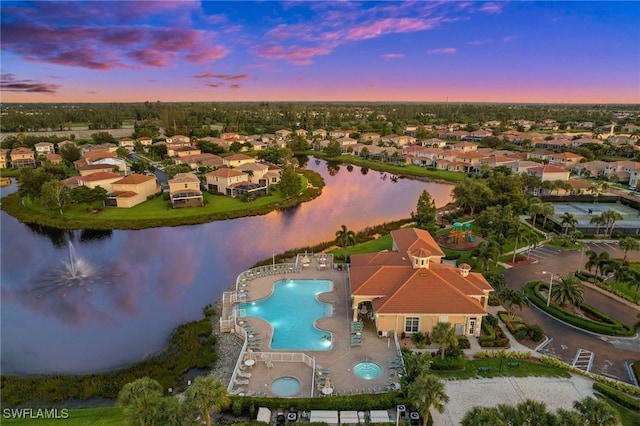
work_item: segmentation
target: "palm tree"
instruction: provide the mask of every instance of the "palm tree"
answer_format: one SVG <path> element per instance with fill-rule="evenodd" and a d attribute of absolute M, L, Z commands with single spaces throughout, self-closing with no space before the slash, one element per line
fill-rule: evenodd
<path fill-rule="evenodd" d="M 125 418 L 129 424 L 134 425 L 146 426 L 152 424 L 152 420 L 162 400 L 162 386 L 156 381 L 148 377 L 144 377 L 127 384 L 123 386 L 118 395 L 117 405 L 124 409 Z"/>
<path fill-rule="evenodd" d="M 403 361 L 404 365 L 404 371 L 401 380 L 403 384 L 403 388 L 409 386 L 422 372 L 429 371 L 432 361 L 431 353 L 428 351 L 422 353 L 409 350 L 405 348 L 402 348 Z"/>
<path fill-rule="evenodd" d="M 497 257 L 498 251 L 496 244 L 492 242 L 485 241 L 478 246 L 478 248 L 474 250 L 474 255 L 479 264 L 481 271 L 486 271 L 488 267 L 489 261 L 490 261 Z"/>
<path fill-rule="evenodd" d="M 634 303 L 638 303 L 638 293 L 640 289 L 640 273 L 636 270 L 630 270 L 629 273 L 629 277 L 627 281 L 629 288 L 631 288 L 635 287 L 634 299 Z"/>
<path fill-rule="evenodd" d="M 635 238 L 627 236 L 619 240 L 619 244 L 620 248 L 624 250 L 623 264 L 625 262 L 629 251 L 634 250 L 634 251 L 639 250 L 640 250 L 640 243 Z"/>
<path fill-rule="evenodd" d="M 531 216 L 532 225 L 535 227 L 537 215 L 542 213 L 543 207 L 541 200 L 537 198 L 533 198 L 530 203 L 529 206 L 529 212 Z"/>
<path fill-rule="evenodd" d="M 467 412 L 461 422 L 461 426 L 507 426 L 507 424 L 501 417 L 500 411 L 495 407 L 485 407 L 475 406 Z"/>
<path fill-rule="evenodd" d="M 562 306 L 567 302 L 577 307 L 579 307 L 584 301 L 584 290 L 579 279 L 574 274 L 566 274 L 568 275 L 561 276 L 559 280 L 555 280 L 551 290 L 551 297 L 554 302 Z"/>
<path fill-rule="evenodd" d="M 185 393 L 187 403 L 194 409 L 200 412 L 201 417 L 205 420 L 207 426 L 211 426 L 211 411 L 219 412 L 228 408 L 231 402 L 230 398 L 227 394 L 225 385 L 218 379 L 214 375 L 197 377 Z"/>
<path fill-rule="evenodd" d="M 516 408 L 519 419 L 519 425 L 536 426 L 547 426 L 549 423 L 549 413 L 545 403 L 528 399 L 516 405 Z"/>
<path fill-rule="evenodd" d="M 616 211 L 608 210 L 608 211 L 601 213 L 606 222 L 605 225 L 605 237 L 608 235 L 610 238 L 613 234 L 613 230 L 616 222 L 623 219 L 622 215 Z"/>
<path fill-rule="evenodd" d="M 458 344 L 458 339 L 454 329 L 449 322 L 439 322 L 433 329 L 431 335 L 432 341 L 440 345 L 441 355 L 441 359 L 444 359 L 445 353 L 447 347 L 456 347 Z"/>
<path fill-rule="evenodd" d="M 187 409 L 186 404 L 181 403 L 177 396 L 171 396 L 160 399 L 161 401 L 154 415 L 152 423 L 155 425 L 170 426 L 182 426 L 185 424 L 185 420 L 190 414 Z"/>
<path fill-rule="evenodd" d="M 598 238 L 599 234 L 599 230 L 601 225 L 605 224 L 605 218 L 601 215 L 598 215 L 591 217 L 590 222 L 591 223 L 596 225 L 596 230 L 595 237 Z"/>
<path fill-rule="evenodd" d="M 523 291 L 520 291 L 512 289 L 505 289 L 499 294 L 499 298 L 506 307 L 508 314 L 511 319 L 515 318 L 516 308 L 521 311 L 524 307 L 529 305 L 529 302 L 525 295 Z"/>
<path fill-rule="evenodd" d="M 431 407 L 435 408 L 438 412 L 443 413 L 445 404 L 449 402 L 449 397 L 446 392 L 444 382 L 434 375 L 423 372 L 407 387 L 407 399 L 419 407 L 420 413 L 423 418 L 423 426 L 426 426 L 430 415 L 430 411 Z"/>
<path fill-rule="evenodd" d="M 344 250 L 344 254 L 345 262 L 347 261 L 347 246 L 350 244 L 355 244 L 356 240 L 354 231 L 350 230 L 343 224 L 340 229 L 335 233 L 337 242 L 342 246 Z"/>
<path fill-rule="evenodd" d="M 574 215 L 568 212 L 565 212 L 561 217 L 561 222 L 564 229 L 565 229 L 564 234 L 567 235 L 569 228 L 575 228 L 575 227 L 578 222 Z"/>
<path fill-rule="evenodd" d="M 579 401 L 575 401 L 573 404 L 574 409 L 581 414 L 589 426 L 611 426 L 618 425 L 620 420 L 617 411 L 604 401 L 602 400 L 591 397 L 587 397 Z"/>
<path fill-rule="evenodd" d="M 510 228 L 509 233 L 510 236 L 514 237 L 514 248 L 513 252 L 512 263 L 515 263 L 518 247 L 519 238 L 521 237 L 522 233 L 522 224 L 523 223 L 518 220 L 517 225 L 513 226 L 515 227 Z"/>
<path fill-rule="evenodd" d="M 553 420 L 551 424 L 566 426 L 585 426 L 585 420 L 580 414 L 575 411 L 559 408 L 552 417 Z"/>
<path fill-rule="evenodd" d="M 555 209 L 552 203 L 543 203 L 542 212 L 541 212 L 544 216 L 544 218 L 542 228 L 545 229 L 546 224 L 548 217 L 553 215 L 555 213 Z"/>
<path fill-rule="evenodd" d="M 527 252 L 527 257 L 529 257 L 531 249 L 537 245 L 541 240 L 541 235 L 536 231 L 530 228 L 523 230 L 521 238 L 527 242 L 528 251 Z"/>

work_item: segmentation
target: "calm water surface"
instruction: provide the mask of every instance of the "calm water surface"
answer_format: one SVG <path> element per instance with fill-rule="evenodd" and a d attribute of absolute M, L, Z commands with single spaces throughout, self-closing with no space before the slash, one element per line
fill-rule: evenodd
<path fill-rule="evenodd" d="M 1 369 L 3 373 L 89 372 L 119 367 L 164 348 L 169 332 L 179 324 L 201 318 L 202 307 L 217 300 L 234 281 L 237 275 L 255 263 L 291 248 L 311 245 L 334 238 L 336 230 L 343 224 L 354 230 L 381 223 L 408 217 L 415 208 L 420 193 L 426 188 L 440 207 L 450 201 L 451 185 L 403 179 L 393 182 L 386 175 L 373 171 L 365 173 L 357 166 L 350 173 L 345 165 L 329 172 L 326 162 L 310 160 L 307 167 L 322 174 L 326 184 L 322 195 L 313 201 L 283 212 L 198 225 L 133 231 L 66 231 L 48 232 L 22 224 L 3 212 L 0 220 L 1 264 Z M 58 279 L 69 256 L 69 243 L 73 244 L 77 256 L 88 269 L 87 278 L 61 286 Z M 12 188 L 3 188 L 1 193 L 6 194 Z"/>

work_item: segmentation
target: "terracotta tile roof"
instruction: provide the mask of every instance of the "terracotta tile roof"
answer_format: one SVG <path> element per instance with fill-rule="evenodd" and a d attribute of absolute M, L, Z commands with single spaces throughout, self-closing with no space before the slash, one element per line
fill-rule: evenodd
<path fill-rule="evenodd" d="M 228 161 L 241 160 L 250 160 L 255 158 L 244 154 L 235 154 L 227 157 L 224 157 L 223 159 Z"/>
<path fill-rule="evenodd" d="M 13 149 L 12 148 L 11 155 L 26 154 L 33 154 L 33 152 L 31 149 L 24 147 L 18 147 Z"/>
<path fill-rule="evenodd" d="M 115 184 L 138 184 L 146 182 L 151 180 L 155 180 L 155 176 L 144 175 L 140 174 L 131 174 L 115 182 L 112 183 Z"/>
<path fill-rule="evenodd" d="M 391 235 L 399 252 L 414 251 L 422 248 L 427 249 L 431 252 L 433 256 L 444 256 L 444 253 L 428 231 L 415 228 L 406 228 L 392 231 Z"/>
<path fill-rule="evenodd" d="M 88 161 L 92 161 L 104 158 L 117 158 L 117 154 L 114 152 L 110 152 L 105 150 L 102 150 L 98 151 L 92 151 L 85 154 L 84 158 Z"/>
<path fill-rule="evenodd" d="M 532 172 L 537 173 L 552 173 L 567 172 L 567 169 L 553 165 L 545 165 L 541 166 L 528 169 Z"/>
<path fill-rule="evenodd" d="M 115 173 L 109 172 L 97 172 L 78 178 L 82 181 L 87 182 L 92 182 L 102 180 L 106 180 L 110 179 L 119 178 L 122 176 L 120 175 Z"/>
<path fill-rule="evenodd" d="M 198 178 L 195 174 L 191 173 L 179 173 L 174 176 L 175 177 L 167 182 L 172 183 L 182 183 L 195 182 L 199 182 Z"/>
<path fill-rule="evenodd" d="M 92 164 L 88 165 L 87 164 L 80 166 L 81 165 L 76 165 L 78 170 L 82 171 L 91 170 L 111 170 L 114 168 L 113 165 L 109 164 Z M 81 161 L 83 160 L 78 160 Z"/>
<path fill-rule="evenodd" d="M 109 194 L 109 197 L 122 198 L 129 198 L 137 195 L 139 194 L 133 191 L 114 191 Z"/>
<path fill-rule="evenodd" d="M 208 173 L 205 176 L 221 177 L 226 178 L 240 176 L 245 175 L 247 174 L 243 172 L 236 169 L 222 168 L 219 169 Z"/>
<path fill-rule="evenodd" d="M 58 154 L 53 153 L 49 153 L 44 156 L 50 161 L 62 161 L 62 157 Z"/>

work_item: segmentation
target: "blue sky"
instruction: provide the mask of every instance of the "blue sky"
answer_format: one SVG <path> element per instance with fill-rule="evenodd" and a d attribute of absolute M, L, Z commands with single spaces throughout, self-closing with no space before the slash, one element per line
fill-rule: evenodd
<path fill-rule="evenodd" d="M 187 0 L 183 1 L 20 2 L 2 1 L 2 32 L 1 93 L 3 102 L 253 101 L 419 101 L 640 103 L 640 2 L 476 2 L 456 1 L 434 2 L 340 2 L 318 1 L 294 2 L 204 2 Z"/>

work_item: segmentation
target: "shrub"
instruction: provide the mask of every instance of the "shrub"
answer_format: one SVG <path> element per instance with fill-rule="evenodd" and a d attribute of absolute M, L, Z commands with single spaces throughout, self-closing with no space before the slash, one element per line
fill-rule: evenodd
<path fill-rule="evenodd" d="M 544 337 L 544 330 L 538 323 L 528 327 L 528 335 L 529 339 L 535 342 L 537 342 L 541 341 Z"/>
<path fill-rule="evenodd" d="M 484 324 L 485 320 L 489 325 L 494 326 L 498 325 L 498 321 L 499 322 L 497 318 L 491 314 L 489 314 L 484 318 L 483 324 Z"/>
<path fill-rule="evenodd" d="M 466 360 L 463 358 L 446 357 L 442 359 L 438 357 L 434 357 L 430 366 L 431 370 L 438 371 L 456 371 L 463 370 L 466 365 Z"/>
<path fill-rule="evenodd" d="M 531 351 L 524 352 L 514 351 L 508 351 L 501 349 L 502 350 L 484 351 L 479 351 L 474 354 L 474 358 L 479 359 L 493 358 L 514 359 L 527 359 L 531 358 Z"/>
<path fill-rule="evenodd" d="M 461 349 L 470 349 L 470 343 L 468 337 L 463 335 L 459 335 L 458 338 L 458 348 Z"/>
<path fill-rule="evenodd" d="M 415 344 L 417 348 L 423 348 L 427 339 L 427 338 L 423 332 L 419 331 L 417 332 L 412 334 L 411 339 Z"/>
<path fill-rule="evenodd" d="M 640 381 L 640 360 L 636 361 L 632 364 L 632 370 L 636 379 L 636 381 Z"/>
<path fill-rule="evenodd" d="M 513 333 L 514 337 L 518 340 L 523 340 L 527 338 L 529 334 L 528 333 L 528 328 L 526 327 L 519 327 L 518 329 L 517 327 Z"/>
<path fill-rule="evenodd" d="M 625 407 L 635 411 L 640 411 L 640 400 L 632 397 L 622 392 L 604 384 L 600 383 L 593 383 L 593 389 L 601 393 L 616 402 Z"/>

